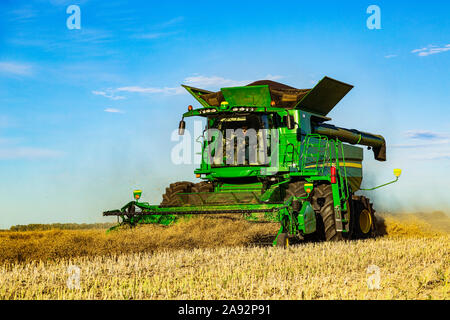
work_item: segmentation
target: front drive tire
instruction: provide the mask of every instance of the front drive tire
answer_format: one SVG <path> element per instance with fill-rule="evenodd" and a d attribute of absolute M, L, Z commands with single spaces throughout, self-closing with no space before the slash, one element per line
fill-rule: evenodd
<path fill-rule="evenodd" d="M 320 215 L 322 221 L 318 224 L 321 228 L 318 231 L 322 239 L 328 241 L 338 241 L 344 239 L 342 232 L 338 232 L 336 229 L 336 224 L 334 208 L 334 203 L 333 198 L 332 189 L 331 185 L 322 184 L 316 187 L 313 192 L 314 192 L 313 199 L 315 209 Z"/>

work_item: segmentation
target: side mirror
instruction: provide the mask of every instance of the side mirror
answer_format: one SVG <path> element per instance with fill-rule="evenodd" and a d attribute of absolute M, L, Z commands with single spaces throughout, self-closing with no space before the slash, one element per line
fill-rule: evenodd
<path fill-rule="evenodd" d="M 290 130 L 294 129 L 295 125 L 294 117 L 288 114 L 285 118 L 286 120 L 286 125 L 289 130 Z"/>
<path fill-rule="evenodd" d="M 179 124 L 178 133 L 180 135 L 184 135 L 185 127 L 185 121 L 183 120 L 181 120 Z"/>

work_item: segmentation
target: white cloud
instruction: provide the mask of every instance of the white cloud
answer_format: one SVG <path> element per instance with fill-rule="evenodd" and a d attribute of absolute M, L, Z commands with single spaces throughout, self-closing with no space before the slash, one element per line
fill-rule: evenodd
<path fill-rule="evenodd" d="M 243 86 L 247 85 L 255 80 L 237 80 L 227 79 L 222 77 L 216 76 L 211 76 L 211 77 L 199 75 L 197 76 L 193 76 L 185 78 L 184 82 L 191 86 L 203 88 L 217 88 L 224 87 Z M 266 80 L 270 80 L 275 81 L 280 79 L 284 77 L 278 75 L 274 75 L 268 74 L 263 78 Z"/>
<path fill-rule="evenodd" d="M 422 161 L 445 160 L 450 160 L 450 134 L 446 133 L 442 133 L 424 130 L 410 130 L 403 133 L 409 142 L 402 144 L 398 144 L 389 146 L 396 149 L 408 149 L 404 151 L 404 157 L 414 160 Z"/>
<path fill-rule="evenodd" d="M 71 0 L 50 0 L 50 3 L 55 6 L 66 6 L 71 4 L 75 1 Z M 79 0 L 75 2 L 79 5 L 86 3 L 89 0 Z"/>
<path fill-rule="evenodd" d="M 390 55 L 383 56 L 387 59 L 389 59 L 397 57 L 397 55 L 395 54 L 392 54 Z"/>
<path fill-rule="evenodd" d="M 414 139 L 431 140 L 448 139 L 449 135 L 447 134 L 440 133 L 426 130 L 410 130 L 405 132 L 405 135 L 407 138 Z"/>
<path fill-rule="evenodd" d="M 204 88 L 208 88 L 215 87 L 213 88 L 222 87 L 243 86 L 251 82 L 247 80 L 240 81 L 228 79 L 221 77 L 217 76 L 213 76 L 209 77 L 200 75 L 198 76 L 193 76 L 185 78 L 184 81 L 187 85 Z"/>
<path fill-rule="evenodd" d="M 31 7 L 31 6 L 27 5 L 20 8 L 15 9 L 8 12 L 6 13 L 11 17 L 9 21 L 18 22 L 26 22 L 38 16 L 38 12 Z"/>
<path fill-rule="evenodd" d="M 156 94 L 160 93 L 168 95 L 177 95 L 186 93 L 185 89 L 181 87 L 176 88 L 166 87 L 162 88 L 156 87 L 151 87 L 129 86 L 124 87 L 120 87 L 115 89 L 108 89 L 104 91 L 97 91 L 95 90 L 91 92 L 94 94 L 103 96 L 111 100 L 119 100 L 126 99 L 126 97 L 121 95 L 116 95 L 117 92 L 139 93 L 144 94 Z"/>
<path fill-rule="evenodd" d="M 417 160 L 450 160 L 450 152 L 434 152 L 432 153 L 422 154 L 413 156 L 410 158 Z"/>
<path fill-rule="evenodd" d="M 439 140 L 437 141 L 431 141 L 419 143 L 399 144 L 392 145 L 389 147 L 396 148 L 412 148 L 410 149 L 419 148 L 425 148 L 437 146 L 447 146 L 450 144 L 450 140 Z"/>
<path fill-rule="evenodd" d="M 403 133 L 404 136 L 409 140 L 414 142 L 400 144 L 396 144 L 389 147 L 396 148 L 407 148 L 411 149 L 436 147 L 443 148 L 450 146 L 450 134 L 446 133 L 442 133 L 425 130 L 410 130 Z"/>
<path fill-rule="evenodd" d="M 178 24 L 185 19 L 182 17 L 177 17 L 172 19 L 171 19 L 156 25 L 155 25 L 151 28 L 153 31 L 146 33 L 141 33 L 132 35 L 133 38 L 138 39 L 143 39 L 150 40 L 164 38 L 172 36 L 181 32 L 179 31 L 159 31 L 162 29 L 166 29 L 174 26 Z"/>
<path fill-rule="evenodd" d="M 32 73 L 32 68 L 30 65 L 17 63 L 13 62 L 0 62 L 0 73 L 5 73 L 17 75 L 31 75 Z"/>
<path fill-rule="evenodd" d="M 450 44 L 448 44 L 446 45 L 441 47 L 433 45 L 429 45 L 429 46 L 423 48 L 417 49 L 412 50 L 411 52 L 423 57 L 448 51 L 450 51 Z"/>
<path fill-rule="evenodd" d="M 181 17 L 177 17 L 161 23 L 153 26 L 151 29 L 155 30 L 153 32 L 136 34 L 132 35 L 133 38 L 140 39 L 148 39 L 150 40 L 154 39 L 158 39 L 174 35 L 179 33 L 179 31 L 169 31 L 163 32 L 158 30 L 169 28 L 180 23 L 185 18 Z"/>
<path fill-rule="evenodd" d="M 124 113 L 124 112 L 118 109 L 112 108 L 108 108 L 104 109 L 105 112 L 112 113 Z"/>
<path fill-rule="evenodd" d="M 36 38 L 35 36 L 30 30 L 15 34 L 11 34 L 6 40 L 13 45 L 24 46 L 37 47 L 47 52 L 51 51 L 66 50 L 68 47 L 69 42 L 70 44 L 70 54 L 78 57 L 83 56 L 103 56 L 112 54 L 117 52 L 116 50 L 111 48 L 107 49 L 102 45 L 116 41 L 116 39 L 110 30 L 96 29 L 81 26 L 83 27 L 75 32 L 68 32 L 60 35 L 56 34 L 40 34 L 39 38 Z"/>
<path fill-rule="evenodd" d="M 177 32 L 154 32 L 156 33 L 138 34 L 133 36 L 134 38 L 139 39 L 149 39 L 149 40 L 153 39 L 157 39 L 167 37 L 179 33 Z"/>
<path fill-rule="evenodd" d="M 166 87 L 162 88 L 154 87 L 148 87 L 132 86 L 128 86 L 126 87 L 122 87 L 115 89 L 115 91 L 120 92 L 142 93 L 161 93 L 171 95 L 176 95 L 185 93 L 185 89 L 181 87 L 177 88 Z"/>
<path fill-rule="evenodd" d="M 274 81 L 279 80 L 284 77 L 280 75 L 273 75 L 269 74 L 263 79 L 267 80 L 271 80 Z"/>
<path fill-rule="evenodd" d="M 13 148 L 0 148 L 0 158 L 5 160 L 10 159 L 30 159 L 51 158 L 61 156 L 62 154 L 61 152 L 54 150 L 40 148 L 26 147 L 15 147 Z"/>
<path fill-rule="evenodd" d="M 112 90 L 108 90 L 109 92 L 109 93 L 105 91 L 94 91 L 96 90 L 92 91 L 93 94 L 102 96 L 112 100 L 121 100 L 126 98 L 123 96 L 116 96 Z"/>
<path fill-rule="evenodd" d="M 169 20 L 165 22 L 159 24 L 154 27 L 157 28 L 164 28 L 177 24 L 185 19 L 184 18 L 180 16 Z"/>
<path fill-rule="evenodd" d="M 147 94 L 158 94 L 175 95 L 186 94 L 185 88 L 180 87 L 152 87 L 130 86 L 126 86 L 113 89 L 107 89 L 103 91 L 92 91 L 93 94 L 100 95 L 113 100 L 125 99 L 126 98 L 115 94 L 119 92 Z M 223 78 L 224 77 L 214 76 L 209 77 L 207 76 L 197 75 L 195 76 L 186 77 L 183 82 L 189 86 L 198 87 L 206 89 L 215 89 L 223 87 L 244 86 L 254 81 L 251 80 L 235 80 Z M 267 74 L 264 79 L 275 81 L 281 79 L 283 76 Z"/>

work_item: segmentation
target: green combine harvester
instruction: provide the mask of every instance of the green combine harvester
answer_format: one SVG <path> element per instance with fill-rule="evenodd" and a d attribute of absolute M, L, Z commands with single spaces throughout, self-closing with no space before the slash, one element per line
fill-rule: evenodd
<path fill-rule="evenodd" d="M 182 85 L 202 106 L 196 110 L 190 105 L 179 124 L 179 135 L 185 134 L 185 118 L 197 116 L 206 118 L 206 127 L 199 139 L 202 145 L 202 158 L 200 167 L 193 172 L 202 180 L 199 184 L 185 181 L 169 184 L 159 206 L 140 201 L 142 191 L 134 190 L 134 199 L 119 210 L 106 211 L 102 215 L 120 217 L 118 226 L 125 224 L 134 225 L 144 223 L 170 224 L 182 215 L 229 214 L 239 214 L 249 220 L 266 220 L 280 222 L 280 229 L 272 244 L 287 247 L 290 238 L 325 240 L 357 239 L 373 237 L 376 233 L 375 212 L 368 198 L 354 194 L 359 190 L 372 190 L 397 181 L 401 173 L 400 169 L 394 169 L 395 180 L 371 189 L 361 189 L 362 175 L 363 148 L 355 145 L 366 146 L 373 151 L 375 160 L 386 161 L 386 142 L 382 136 L 351 129 L 345 129 L 326 123 L 331 119 L 326 116 L 353 87 L 325 76 L 313 89 L 298 89 L 269 80 L 256 81 L 246 86 L 222 88 L 218 93 Z"/>

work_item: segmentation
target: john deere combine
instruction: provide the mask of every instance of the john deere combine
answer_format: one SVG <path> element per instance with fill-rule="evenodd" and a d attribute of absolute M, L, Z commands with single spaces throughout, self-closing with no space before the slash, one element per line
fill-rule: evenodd
<path fill-rule="evenodd" d="M 266 80 L 254 82 L 246 86 L 222 88 L 218 93 L 187 86 L 183 86 L 198 102 L 202 107 L 195 109 L 190 105 L 179 124 L 179 134 L 184 135 L 186 125 L 184 119 L 190 117 L 205 117 L 206 126 L 200 139 L 202 146 L 202 158 L 200 166 L 194 173 L 203 181 L 195 183 L 185 181 L 173 183 L 167 189 L 159 206 L 140 201 L 141 191 L 134 190 L 134 200 L 125 205 L 122 209 L 104 212 L 103 216 L 119 216 L 122 224 L 153 223 L 169 224 L 182 215 L 215 214 L 239 214 L 250 220 L 268 219 L 280 222 L 280 228 L 273 245 L 287 246 L 290 237 L 330 240 L 367 238 L 375 235 L 376 228 L 374 211 L 368 198 L 354 194 L 361 189 L 363 150 L 361 145 L 373 150 L 374 158 L 379 161 L 386 161 L 386 143 L 382 136 L 351 129 L 345 129 L 326 123 L 331 119 L 326 116 L 353 87 L 325 76 L 313 89 L 298 89 L 279 83 Z M 394 172 L 396 179 L 388 184 L 397 181 L 401 171 L 397 168 Z"/>

